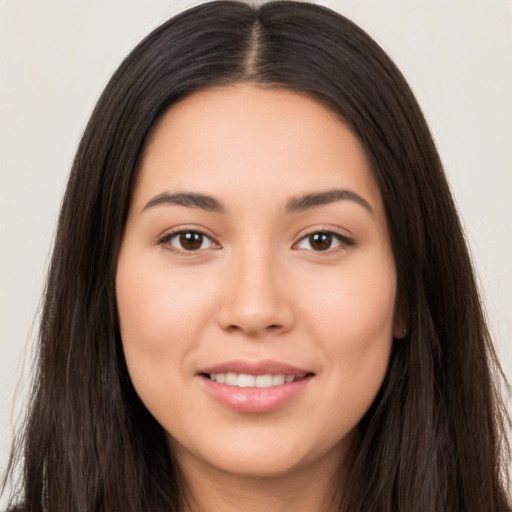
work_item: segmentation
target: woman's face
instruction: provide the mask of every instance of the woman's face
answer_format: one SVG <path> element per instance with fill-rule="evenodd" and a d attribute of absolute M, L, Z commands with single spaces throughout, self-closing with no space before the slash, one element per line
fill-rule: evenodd
<path fill-rule="evenodd" d="M 240 475 L 277 475 L 298 469 L 338 465 L 351 442 L 354 429 L 375 398 L 386 372 L 393 335 L 402 328 L 395 316 L 396 274 L 381 197 L 359 142 L 336 116 L 311 98 L 285 90 L 270 90 L 248 85 L 206 89 L 192 95 L 170 109 L 159 122 L 146 147 L 134 193 L 118 261 L 116 284 L 123 346 L 130 377 L 143 403 L 168 434 L 169 446 L 179 461 L 187 467 L 216 469 Z"/>

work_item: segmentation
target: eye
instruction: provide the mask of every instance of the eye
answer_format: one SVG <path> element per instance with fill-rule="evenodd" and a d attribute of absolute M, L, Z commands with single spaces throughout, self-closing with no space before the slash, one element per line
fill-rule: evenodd
<path fill-rule="evenodd" d="M 213 248 L 218 248 L 218 244 L 205 234 L 199 231 L 191 230 L 182 230 L 176 232 L 170 233 L 164 236 L 159 242 L 160 244 L 165 245 L 176 251 L 183 252 L 190 252 Z"/>
<path fill-rule="evenodd" d="M 296 245 L 297 248 L 321 252 L 332 250 L 341 246 L 350 246 L 355 243 L 347 237 L 331 231 L 318 231 L 316 232 L 310 233 L 301 239 Z"/>

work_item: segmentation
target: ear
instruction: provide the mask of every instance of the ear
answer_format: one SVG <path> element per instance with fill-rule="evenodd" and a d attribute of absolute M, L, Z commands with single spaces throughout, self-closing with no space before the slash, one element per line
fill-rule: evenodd
<path fill-rule="evenodd" d="M 408 329 L 405 325 L 401 325 L 397 322 L 395 322 L 394 337 L 396 339 L 405 339 L 408 335 L 409 334 Z"/>
<path fill-rule="evenodd" d="M 399 296 L 396 303 L 394 323 L 394 338 L 399 340 L 406 338 L 409 334 L 409 324 L 408 317 L 409 319 L 408 309 L 403 298 L 403 296 Z"/>

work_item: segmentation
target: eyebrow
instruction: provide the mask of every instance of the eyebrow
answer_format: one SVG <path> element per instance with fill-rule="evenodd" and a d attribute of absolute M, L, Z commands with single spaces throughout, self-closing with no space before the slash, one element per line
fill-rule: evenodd
<path fill-rule="evenodd" d="M 347 200 L 355 202 L 364 208 L 373 215 L 375 211 L 368 201 L 358 194 L 352 191 L 343 189 L 336 189 L 322 192 L 306 194 L 302 196 L 296 197 L 289 200 L 286 206 L 286 211 L 290 213 L 301 212 L 316 207 L 340 201 Z"/>
<path fill-rule="evenodd" d="M 164 192 L 164 193 L 157 195 L 148 202 L 143 209 L 143 211 L 159 205 L 176 205 L 200 209 L 211 212 L 224 213 L 225 209 L 219 201 L 213 197 L 198 193 L 181 192 L 175 193 L 170 193 Z"/>
<path fill-rule="evenodd" d="M 335 202 L 346 200 L 353 201 L 366 209 L 369 213 L 374 214 L 374 210 L 367 200 L 358 194 L 352 191 L 343 189 L 336 189 L 321 192 L 311 193 L 296 197 L 291 198 L 287 203 L 285 209 L 286 213 L 296 213 Z M 211 212 L 222 213 L 226 211 L 222 203 L 213 197 L 201 193 L 183 192 L 172 193 L 164 192 L 154 197 L 147 203 L 143 209 L 144 211 L 159 205 L 177 205 L 187 207 L 200 209 Z"/>

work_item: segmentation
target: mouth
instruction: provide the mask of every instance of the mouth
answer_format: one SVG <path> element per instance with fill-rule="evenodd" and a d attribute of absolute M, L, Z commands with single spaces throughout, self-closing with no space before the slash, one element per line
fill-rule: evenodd
<path fill-rule="evenodd" d="M 281 374 L 270 374 L 255 375 L 244 373 L 226 372 L 228 373 L 201 373 L 202 376 L 214 382 L 228 386 L 243 388 L 270 388 L 280 386 L 298 381 L 304 379 L 312 374 L 311 373 L 293 374 L 288 375 L 283 373 Z"/>
<path fill-rule="evenodd" d="M 223 406 L 245 413 L 267 413 L 293 402 L 309 388 L 309 384 L 315 376 L 313 372 L 298 368 L 282 363 L 271 361 L 252 362 L 244 361 L 232 361 L 204 369 L 197 373 L 204 385 L 204 388 L 215 401 Z"/>

